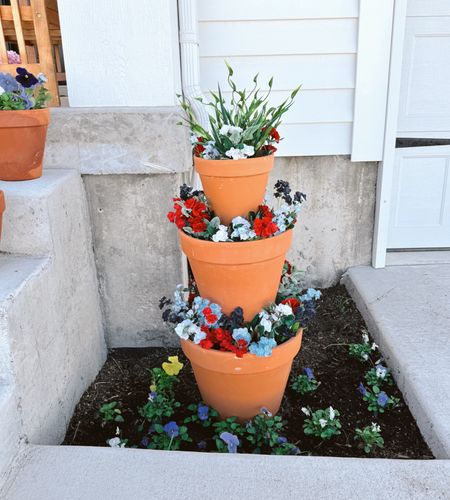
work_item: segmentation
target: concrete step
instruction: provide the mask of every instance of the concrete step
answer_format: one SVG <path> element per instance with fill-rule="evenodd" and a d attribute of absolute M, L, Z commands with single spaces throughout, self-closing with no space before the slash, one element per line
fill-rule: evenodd
<path fill-rule="evenodd" d="M 355 301 L 367 324 L 371 333 L 387 360 L 388 365 L 393 369 L 393 374 L 424 437 L 436 458 L 450 458 L 450 355 L 450 264 L 436 264 L 432 265 L 398 265 L 375 270 L 371 267 L 353 267 L 343 276 L 343 281 Z"/>
<path fill-rule="evenodd" d="M 352 499 L 377 500 L 386 495 L 395 500 L 448 499 L 450 490 L 450 461 L 420 461 L 373 459 L 350 459 L 327 457 L 282 457 L 258 455 L 221 454 L 79 447 L 59 447 L 29 446 L 24 452 L 1 498 L 12 500 L 96 500 L 103 498 L 110 500 L 136 499 L 179 500 L 195 500 L 244 499 L 249 500 L 314 498 L 322 500 L 344 500 Z"/>

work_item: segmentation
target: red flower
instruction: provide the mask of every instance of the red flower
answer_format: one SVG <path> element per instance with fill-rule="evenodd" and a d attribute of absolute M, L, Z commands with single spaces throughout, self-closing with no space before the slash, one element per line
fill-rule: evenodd
<path fill-rule="evenodd" d="M 283 304 L 287 304 L 290 305 L 293 311 L 294 312 L 300 304 L 300 301 L 294 297 L 283 300 L 281 303 Z"/>
<path fill-rule="evenodd" d="M 280 141 L 280 136 L 278 132 L 275 128 L 272 128 L 270 134 L 269 134 L 272 139 L 275 140 L 276 143 L 279 143 Z"/>
<path fill-rule="evenodd" d="M 254 221 L 254 225 L 253 229 L 254 229 L 256 235 L 265 238 L 272 236 L 279 229 L 277 225 L 273 221 L 273 215 L 271 214 L 260 218 L 256 218 Z"/>
<path fill-rule="evenodd" d="M 211 308 L 209 307 L 205 307 L 202 312 L 205 318 L 206 323 L 210 325 L 212 325 L 216 323 L 218 319 L 217 315 L 213 314 Z M 216 336 L 217 338 L 217 333 Z"/>
<path fill-rule="evenodd" d="M 201 144 L 196 144 L 193 150 L 193 153 L 194 155 L 199 157 L 201 153 L 205 150 L 205 147 Z M 197 137 L 197 142 L 201 143 L 205 141 L 204 140 L 203 137 L 199 137 L 201 136 Z"/>
<path fill-rule="evenodd" d="M 271 145 L 264 145 L 261 149 L 264 151 L 268 151 L 270 155 L 271 154 L 274 153 L 278 150 L 277 149 L 275 146 Z"/>
<path fill-rule="evenodd" d="M 189 221 L 194 233 L 199 233 L 204 232 L 207 226 L 206 225 L 206 224 L 203 220 L 199 219 L 195 219 L 191 221 Z"/>
<path fill-rule="evenodd" d="M 200 346 L 205 349 L 211 349 L 214 345 L 212 341 L 209 339 L 207 338 L 200 341 Z"/>

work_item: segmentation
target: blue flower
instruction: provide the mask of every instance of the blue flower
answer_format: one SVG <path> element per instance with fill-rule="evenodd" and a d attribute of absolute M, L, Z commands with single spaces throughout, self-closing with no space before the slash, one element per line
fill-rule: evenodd
<path fill-rule="evenodd" d="M 361 393 L 363 397 L 366 396 L 367 392 L 367 390 L 366 389 L 362 383 L 361 381 L 358 388 L 358 389 L 360 393 Z"/>
<path fill-rule="evenodd" d="M 313 380 L 314 378 L 313 370 L 312 369 L 307 367 L 308 368 L 304 368 L 304 371 L 308 379 L 309 380 Z"/>
<path fill-rule="evenodd" d="M 220 435 L 220 439 L 221 439 L 227 444 L 228 452 L 231 453 L 237 453 L 237 447 L 239 446 L 240 442 L 237 436 L 232 434 L 228 432 L 222 432 Z"/>
<path fill-rule="evenodd" d="M 157 396 L 157 393 L 153 391 L 152 390 L 149 394 L 148 399 L 149 401 L 153 402 Z"/>
<path fill-rule="evenodd" d="M 179 434 L 179 428 L 175 421 L 171 421 L 163 427 L 164 433 L 165 431 L 168 436 L 168 437 L 173 438 L 177 437 Z"/>
<path fill-rule="evenodd" d="M 147 447 L 149 443 L 149 441 L 148 437 L 144 437 L 144 439 L 143 437 L 140 443 L 143 447 Z"/>
<path fill-rule="evenodd" d="M 11 74 L 7 73 L 0 73 L 0 87 L 6 92 L 13 92 L 18 90 L 19 86 L 15 79 Z"/>
<path fill-rule="evenodd" d="M 287 438 L 281 436 L 277 438 L 277 443 L 279 444 L 283 444 L 287 442 Z"/>
<path fill-rule="evenodd" d="M 290 449 L 289 454 L 292 455 L 299 455 L 301 453 L 299 448 L 296 446 L 294 446 Z"/>
<path fill-rule="evenodd" d="M 383 391 L 381 391 L 378 396 L 377 399 L 377 401 L 378 405 L 384 408 L 389 399 L 389 398 L 385 392 Z"/>
<path fill-rule="evenodd" d="M 198 418 L 202 421 L 204 421 L 208 419 L 209 417 L 209 407 L 205 405 L 199 405 L 198 408 L 197 412 L 198 414 Z"/>
<path fill-rule="evenodd" d="M 321 295 L 321 292 L 312 288 L 308 288 L 305 294 L 303 294 L 300 298 L 301 301 L 303 302 L 307 301 L 316 300 L 320 299 Z"/>
<path fill-rule="evenodd" d="M 272 350 L 277 344 L 275 340 L 271 338 L 266 337 L 262 337 L 258 342 L 254 342 L 250 344 L 249 348 L 249 352 L 256 355 L 256 356 L 267 357 L 272 354 Z"/>
<path fill-rule="evenodd" d="M 233 331 L 232 336 L 235 341 L 244 340 L 248 345 L 251 341 L 251 335 L 248 330 L 247 328 L 235 328 Z"/>

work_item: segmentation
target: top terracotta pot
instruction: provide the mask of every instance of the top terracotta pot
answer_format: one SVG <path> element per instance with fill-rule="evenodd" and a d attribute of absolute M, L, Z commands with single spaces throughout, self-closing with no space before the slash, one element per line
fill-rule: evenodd
<path fill-rule="evenodd" d="M 269 174 L 273 167 L 274 155 L 238 160 L 210 160 L 194 157 L 195 168 L 201 179 L 205 194 L 215 214 L 219 216 L 222 224 L 228 225 L 235 216 L 247 216 L 248 212 L 256 210 L 263 201 Z"/>
<path fill-rule="evenodd" d="M 3 213 L 5 209 L 5 200 L 3 191 L 0 191 L 0 238 L 1 240 L 2 226 L 2 221 Z"/>
<path fill-rule="evenodd" d="M 50 114 L 48 109 L 37 109 L 35 110 L 22 110 L 0 111 L 0 180 L 8 181 L 29 180 L 37 178 L 42 175 L 42 168 L 47 130 L 50 119 Z"/>

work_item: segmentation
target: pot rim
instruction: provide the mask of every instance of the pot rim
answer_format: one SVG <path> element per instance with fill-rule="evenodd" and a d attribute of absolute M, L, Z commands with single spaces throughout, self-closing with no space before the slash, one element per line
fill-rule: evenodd
<path fill-rule="evenodd" d="M 179 236 L 183 252 L 189 257 L 199 261 L 228 265 L 255 263 L 267 261 L 286 253 L 291 246 L 293 234 L 293 229 L 290 229 L 278 235 L 262 239 L 250 241 L 226 242 L 216 242 L 194 238 L 180 229 Z"/>
<path fill-rule="evenodd" d="M 191 363 L 199 366 L 205 369 L 218 372 L 239 374 L 244 375 L 266 371 L 270 371 L 287 362 L 291 362 L 300 349 L 303 333 L 303 328 L 299 328 L 297 334 L 287 341 L 274 347 L 271 356 L 263 357 L 248 353 L 244 354 L 242 358 L 237 357 L 234 353 L 210 349 L 205 349 L 189 340 L 181 339 L 181 346 L 184 353 Z"/>
<path fill-rule="evenodd" d="M 272 170 L 274 159 L 274 154 L 260 157 L 254 157 L 237 160 L 230 159 L 214 160 L 206 159 L 194 156 L 194 163 L 196 171 L 202 176 L 207 177 L 248 177 L 266 174 Z"/>
<path fill-rule="evenodd" d="M 15 128 L 36 127 L 48 125 L 50 121 L 50 112 L 49 108 L 43 108 L 41 109 L 19 110 L 0 110 L 0 128 L 5 129 Z"/>

